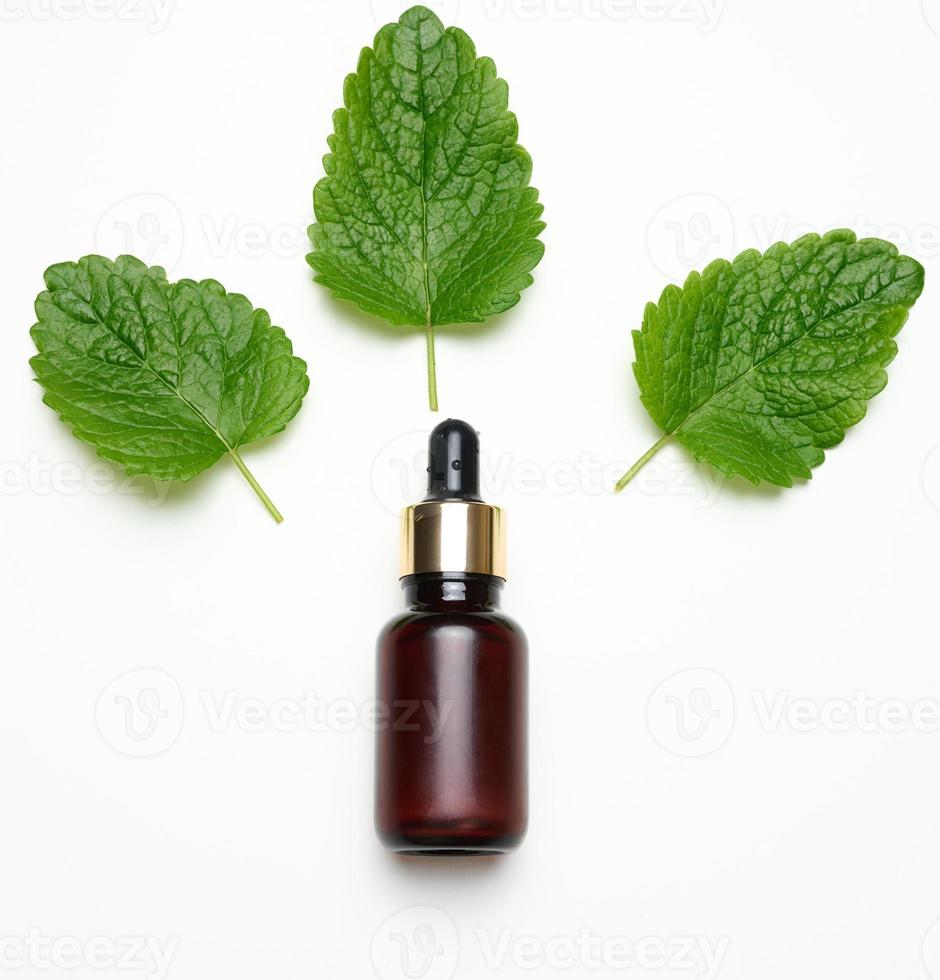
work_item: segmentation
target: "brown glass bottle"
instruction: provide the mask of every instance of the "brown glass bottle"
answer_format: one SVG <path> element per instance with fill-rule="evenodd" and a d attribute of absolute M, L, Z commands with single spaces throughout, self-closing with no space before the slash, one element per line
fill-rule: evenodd
<path fill-rule="evenodd" d="M 465 423 L 449 420 L 436 428 L 431 437 L 429 494 L 422 503 L 405 510 L 402 520 L 402 579 L 409 611 L 391 621 L 379 636 L 377 654 L 377 696 L 383 718 L 377 733 L 376 828 L 383 845 L 402 853 L 432 855 L 498 854 L 514 850 L 523 838 L 527 824 L 527 644 L 521 628 L 498 609 L 505 574 L 505 522 L 501 511 L 479 500 L 476 484 L 476 434 Z"/>

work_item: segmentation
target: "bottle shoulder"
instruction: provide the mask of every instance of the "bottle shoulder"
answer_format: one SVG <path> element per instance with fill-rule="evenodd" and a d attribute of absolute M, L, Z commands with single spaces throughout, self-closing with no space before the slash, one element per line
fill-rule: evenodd
<path fill-rule="evenodd" d="M 379 643 L 394 642 L 397 637 L 423 632 L 434 632 L 441 629 L 463 628 L 469 631 L 475 630 L 501 634 L 508 640 L 524 647 L 527 643 L 525 634 L 518 622 L 501 610 L 420 610 L 408 609 L 390 619 L 382 628 L 379 635 Z"/>

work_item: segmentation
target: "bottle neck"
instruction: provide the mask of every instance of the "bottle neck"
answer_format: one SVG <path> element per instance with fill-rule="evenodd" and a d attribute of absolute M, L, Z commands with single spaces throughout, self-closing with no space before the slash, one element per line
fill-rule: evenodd
<path fill-rule="evenodd" d="M 405 594 L 406 604 L 414 611 L 487 611 L 500 608 L 500 594 L 504 581 L 498 577 L 485 575 L 461 573 L 424 573 L 405 577 L 400 581 Z"/>

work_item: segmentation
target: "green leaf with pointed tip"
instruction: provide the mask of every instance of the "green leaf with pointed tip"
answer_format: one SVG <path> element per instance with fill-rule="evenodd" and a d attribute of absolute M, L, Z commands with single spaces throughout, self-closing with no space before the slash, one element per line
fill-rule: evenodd
<path fill-rule="evenodd" d="M 273 326 L 267 313 L 213 280 L 168 282 L 163 268 L 149 267 L 130 255 L 113 260 L 89 255 L 76 262 L 53 265 L 45 272 L 46 291 L 38 295 L 32 337 L 39 353 L 29 361 L 52 409 L 103 457 L 121 464 L 129 475 L 145 474 L 159 480 L 189 480 L 228 453 L 278 522 L 280 514 L 246 468 L 238 452 L 240 446 L 281 431 L 298 411 L 309 385 L 305 363 L 293 355 L 291 343 L 281 329 Z"/>
<path fill-rule="evenodd" d="M 824 461 L 824 451 L 842 441 L 846 429 L 863 419 L 867 402 L 887 384 L 886 367 L 898 352 L 894 339 L 922 290 L 925 272 L 915 260 L 901 255 L 891 243 L 877 239 L 858 240 L 850 230 L 836 230 L 823 236 L 810 234 L 791 244 L 776 243 L 763 255 L 751 249 L 730 262 L 721 259 L 690 275 L 682 288 L 668 285 L 657 304 L 647 305 L 641 330 L 634 332 L 634 371 L 644 406 L 666 435 L 627 472 L 616 488 L 621 489 L 662 445 L 673 439 L 724 474 L 789 487 L 795 478 L 811 478 L 811 469 Z"/>
<path fill-rule="evenodd" d="M 394 324 L 426 327 L 428 346 L 428 377 L 431 408 L 437 408 L 433 339 L 435 326 L 481 321 L 516 304 L 542 254 L 539 193 L 529 185 L 532 160 L 517 142 L 517 122 L 507 108 L 508 90 L 489 58 L 477 58 L 473 41 L 458 28 L 445 28 L 430 10 L 417 5 L 377 33 L 373 47 L 362 50 L 356 73 L 346 77 L 343 108 L 335 111 L 324 176 L 314 188 L 315 224 L 308 230 L 315 250 L 307 257 L 317 280 L 336 296 Z"/>

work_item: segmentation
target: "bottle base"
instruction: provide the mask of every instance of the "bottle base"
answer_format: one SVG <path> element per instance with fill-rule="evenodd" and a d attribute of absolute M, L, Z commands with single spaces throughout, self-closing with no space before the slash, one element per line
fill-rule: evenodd
<path fill-rule="evenodd" d="M 380 840 L 385 847 L 399 854 L 410 856 L 452 857 L 493 856 L 512 852 L 521 844 L 525 831 L 508 831 L 504 828 L 488 827 L 470 827 L 463 825 L 459 829 L 451 827 L 398 827 L 393 830 L 378 828 L 377 832 Z"/>

